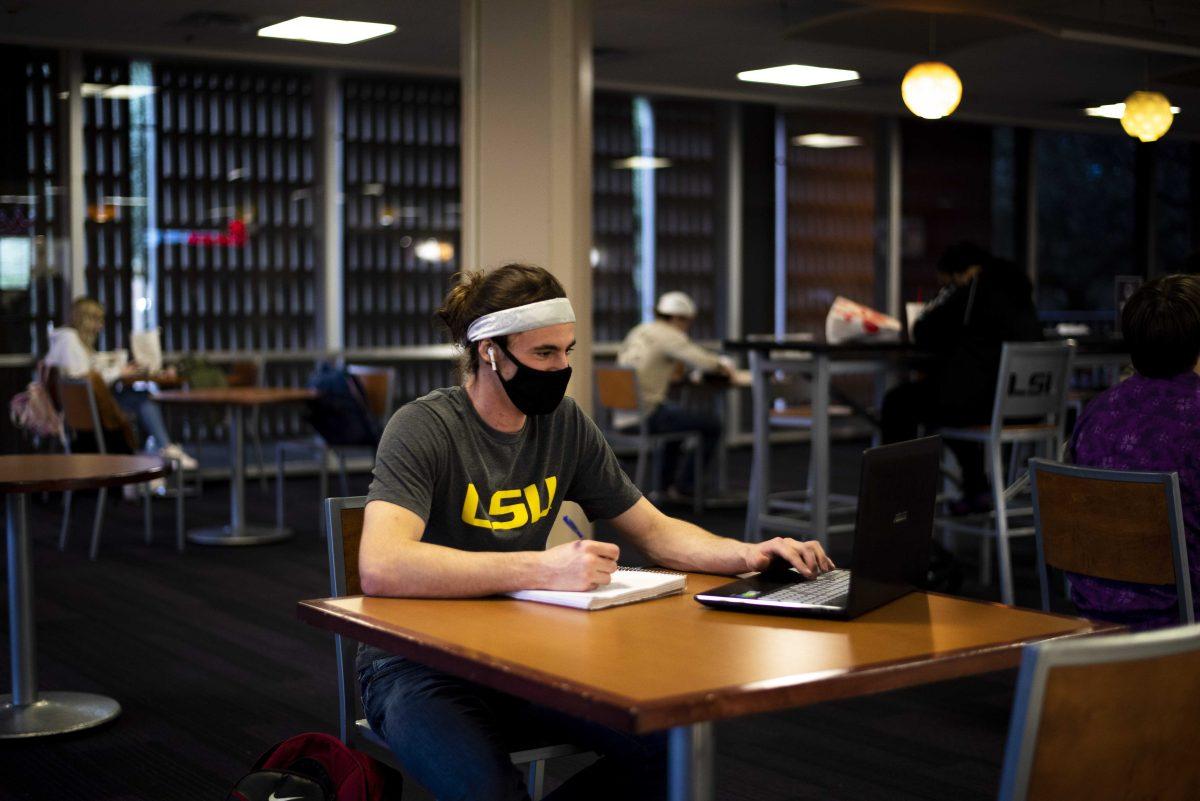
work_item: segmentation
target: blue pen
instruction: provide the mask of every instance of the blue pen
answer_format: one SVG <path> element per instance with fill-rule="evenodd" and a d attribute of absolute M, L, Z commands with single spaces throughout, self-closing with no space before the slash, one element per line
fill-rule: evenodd
<path fill-rule="evenodd" d="M 581 540 L 586 539 L 583 533 L 575 523 L 571 520 L 570 516 L 563 514 L 563 521 L 572 532 Z"/>

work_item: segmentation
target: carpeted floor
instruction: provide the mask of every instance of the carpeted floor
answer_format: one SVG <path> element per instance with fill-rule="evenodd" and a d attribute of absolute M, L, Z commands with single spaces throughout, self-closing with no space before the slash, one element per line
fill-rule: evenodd
<path fill-rule="evenodd" d="M 319 537 L 316 480 L 291 479 L 287 515 L 298 536 L 280 545 L 227 549 L 192 546 L 182 556 L 173 551 L 172 506 L 156 502 L 156 543 L 142 544 L 140 505 L 121 502 L 110 508 L 98 562 L 86 560 L 86 542 L 93 498 L 83 493 L 76 504 L 72 541 L 65 554 L 54 547 L 61 510 L 58 496 L 32 502 L 39 681 L 41 688 L 100 692 L 120 699 L 124 712 L 113 724 L 73 736 L 0 743 L 0 799 L 205 801 L 220 800 L 267 746 L 298 732 L 332 729 L 337 715 L 331 638 L 295 620 L 295 601 L 328 594 L 324 543 Z M 717 797 L 725 801 L 953 799 L 957 801 L 995 798 L 1014 680 L 1012 671 L 718 724 Z M 228 514 L 228 484 L 209 483 L 200 499 L 188 501 L 188 526 L 222 523 Z M 858 445 L 837 447 L 835 490 L 853 491 L 857 485 Z M 1020 603 L 1036 605 L 1030 542 L 1016 548 Z M 699 522 L 719 533 L 741 536 L 744 510 L 706 514 Z M 252 480 L 247 486 L 249 517 L 271 519 L 274 497 Z M 550 763 L 548 785 L 553 786 L 588 757 Z M 781 467 L 804 457 L 803 447 L 777 449 Z M 731 476 L 746 476 L 746 455 L 735 453 Z M 995 589 L 968 586 L 966 593 L 994 599 Z M 351 492 L 365 492 L 368 477 L 352 476 Z M 4 689 L 8 689 L 8 648 L 0 657 Z M 426 798 L 419 787 L 408 787 L 404 798 Z M 779 481 L 795 471 L 774 471 Z"/>

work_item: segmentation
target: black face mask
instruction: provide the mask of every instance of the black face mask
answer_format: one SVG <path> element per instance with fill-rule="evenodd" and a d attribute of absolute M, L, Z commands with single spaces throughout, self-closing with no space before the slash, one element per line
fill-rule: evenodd
<path fill-rule="evenodd" d="M 558 370 L 536 370 L 525 365 L 515 358 L 505 346 L 500 345 L 502 351 L 517 366 L 517 372 L 512 378 L 506 380 L 496 371 L 504 390 L 515 407 L 527 416 L 533 416 L 550 414 L 559 406 L 565 394 L 572 372 L 571 366 Z"/>

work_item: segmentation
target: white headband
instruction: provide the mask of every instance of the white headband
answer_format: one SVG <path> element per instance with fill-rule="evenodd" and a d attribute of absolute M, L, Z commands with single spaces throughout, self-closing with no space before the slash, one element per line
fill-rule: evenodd
<path fill-rule="evenodd" d="M 555 298 L 497 311 L 480 317 L 471 323 L 468 329 L 468 340 L 474 342 L 497 336 L 522 332 L 551 325 L 576 322 L 575 314 L 567 298 Z"/>

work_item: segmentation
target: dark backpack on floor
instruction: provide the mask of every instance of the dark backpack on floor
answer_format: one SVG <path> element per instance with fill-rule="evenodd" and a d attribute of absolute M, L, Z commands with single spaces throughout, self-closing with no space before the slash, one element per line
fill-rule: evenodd
<path fill-rule="evenodd" d="M 319 435 L 330 445 L 357 445 L 376 446 L 382 433 L 367 404 L 365 392 L 357 377 L 345 370 L 331 365 L 321 365 L 311 377 L 307 385 L 317 391 L 317 397 L 308 403 L 308 419 Z"/>
<path fill-rule="evenodd" d="M 384 774 L 379 763 L 364 753 L 351 749 L 335 737 L 321 733 L 305 733 L 288 739 L 267 750 L 256 763 L 252 771 L 244 776 L 227 796 L 227 801 L 282 801 L 287 798 L 296 801 L 381 801 L 384 797 Z"/>

